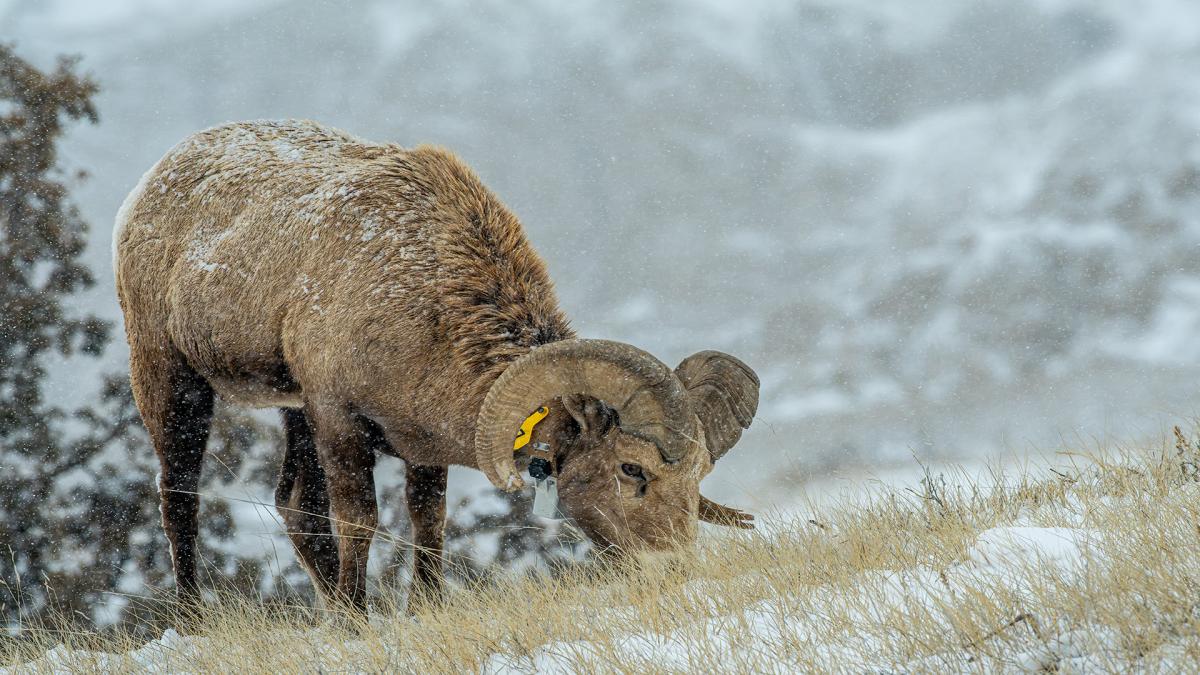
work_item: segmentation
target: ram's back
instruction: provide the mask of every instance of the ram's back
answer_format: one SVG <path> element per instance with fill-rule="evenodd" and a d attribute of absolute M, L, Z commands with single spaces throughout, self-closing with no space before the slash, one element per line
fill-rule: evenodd
<path fill-rule="evenodd" d="M 388 353 L 392 340 L 406 343 L 386 358 L 439 358 L 484 386 L 506 363 L 535 345 L 571 336 L 542 262 L 527 242 L 519 222 L 464 164 L 443 149 L 370 143 L 311 121 L 234 123 L 199 132 L 172 149 L 143 178 L 121 208 L 114 233 L 114 268 L 129 331 L 162 331 L 204 374 L 229 379 L 286 379 L 298 359 L 312 358 L 318 342 L 353 351 L 368 342 Z"/>

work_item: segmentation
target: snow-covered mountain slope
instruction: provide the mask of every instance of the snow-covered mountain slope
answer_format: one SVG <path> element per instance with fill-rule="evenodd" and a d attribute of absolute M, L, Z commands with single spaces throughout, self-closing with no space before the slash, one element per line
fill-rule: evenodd
<path fill-rule="evenodd" d="M 194 129 L 241 117 L 312 117 L 375 139 L 439 143 L 455 148 L 522 217 L 535 244 L 547 257 L 566 307 L 582 334 L 631 340 L 670 361 L 707 347 L 742 355 L 763 374 L 764 398 L 759 420 L 710 481 L 717 496 L 732 499 L 781 494 L 759 488 L 836 467 L 1056 446 L 1062 437 L 1137 437 L 1197 408 L 1200 315 L 1200 6 L 1186 0 L 1023 0 L 1001 3 L 913 2 L 786 2 L 508 3 L 494 2 L 196 3 L 179 13 L 158 0 L 96 3 L 58 0 L 0 4 L 0 36 L 45 62 L 56 52 L 80 52 L 102 85 L 100 125 L 74 133 L 65 159 L 93 175 L 76 193 L 94 228 L 91 261 L 106 271 L 110 223 L 126 192 L 165 149 Z M 117 319 L 111 282 L 80 300 Z"/>

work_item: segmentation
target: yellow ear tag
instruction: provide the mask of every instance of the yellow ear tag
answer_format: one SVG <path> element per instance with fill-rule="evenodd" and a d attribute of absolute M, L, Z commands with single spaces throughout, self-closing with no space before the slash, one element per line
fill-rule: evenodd
<path fill-rule="evenodd" d="M 520 429 L 514 441 L 514 452 L 521 449 L 530 442 L 533 429 L 538 423 L 548 415 L 548 409 L 544 406 L 539 408 L 522 422 Z"/>

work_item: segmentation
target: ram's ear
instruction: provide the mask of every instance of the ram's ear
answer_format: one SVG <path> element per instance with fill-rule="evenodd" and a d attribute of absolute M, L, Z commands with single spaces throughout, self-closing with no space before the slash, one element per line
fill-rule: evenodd
<path fill-rule="evenodd" d="M 752 369 L 738 359 L 725 353 L 710 350 L 696 353 L 683 360 L 674 371 L 687 390 L 694 410 L 703 426 L 707 447 L 714 463 L 735 445 L 744 429 L 749 427 L 757 410 L 759 395 L 759 379 Z"/>
<path fill-rule="evenodd" d="M 580 437 L 594 439 L 598 439 L 618 424 L 617 412 L 605 403 L 593 397 L 584 395 L 568 395 L 561 398 L 563 407 L 577 425 Z"/>

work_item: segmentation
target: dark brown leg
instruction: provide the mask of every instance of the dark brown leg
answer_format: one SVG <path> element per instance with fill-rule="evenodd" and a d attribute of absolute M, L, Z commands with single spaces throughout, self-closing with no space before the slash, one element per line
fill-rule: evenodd
<path fill-rule="evenodd" d="M 198 598 L 196 566 L 200 474 L 211 422 L 214 394 L 208 383 L 186 363 L 182 356 L 169 345 L 151 349 L 139 344 L 131 344 L 131 381 L 136 402 L 161 464 L 159 484 L 163 525 L 170 544 L 178 596 L 190 602 Z"/>
<path fill-rule="evenodd" d="M 443 540 L 446 512 L 447 468 L 438 466 L 420 466 L 408 464 L 406 468 L 406 499 L 413 531 L 414 565 L 410 590 L 409 611 L 413 612 L 418 605 L 428 602 L 436 603 L 441 600 L 443 591 Z"/>
<path fill-rule="evenodd" d="M 325 472 L 335 531 L 337 535 L 338 564 L 337 592 L 339 599 L 358 612 L 366 614 L 366 580 L 369 548 L 378 523 L 378 516 L 373 472 L 375 461 L 374 451 L 361 427 L 349 412 L 336 406 L 325 407 L 310 405 L 304 410 L 314 431 L 319 462 Z"/>
<path fill-rule="evenodd" d="M 314 436 L 303 411 L 296 409 L 282 409 L 287 446 L 283 465 L 275 495 L 277 509 L 284 522 L 299 559 L 308 572 L 319 595 L 328 602 L 336 588 L 338 569 L 338 552 L 330 522 L 330 504 L 325 474 L 319 463 Z"/>

